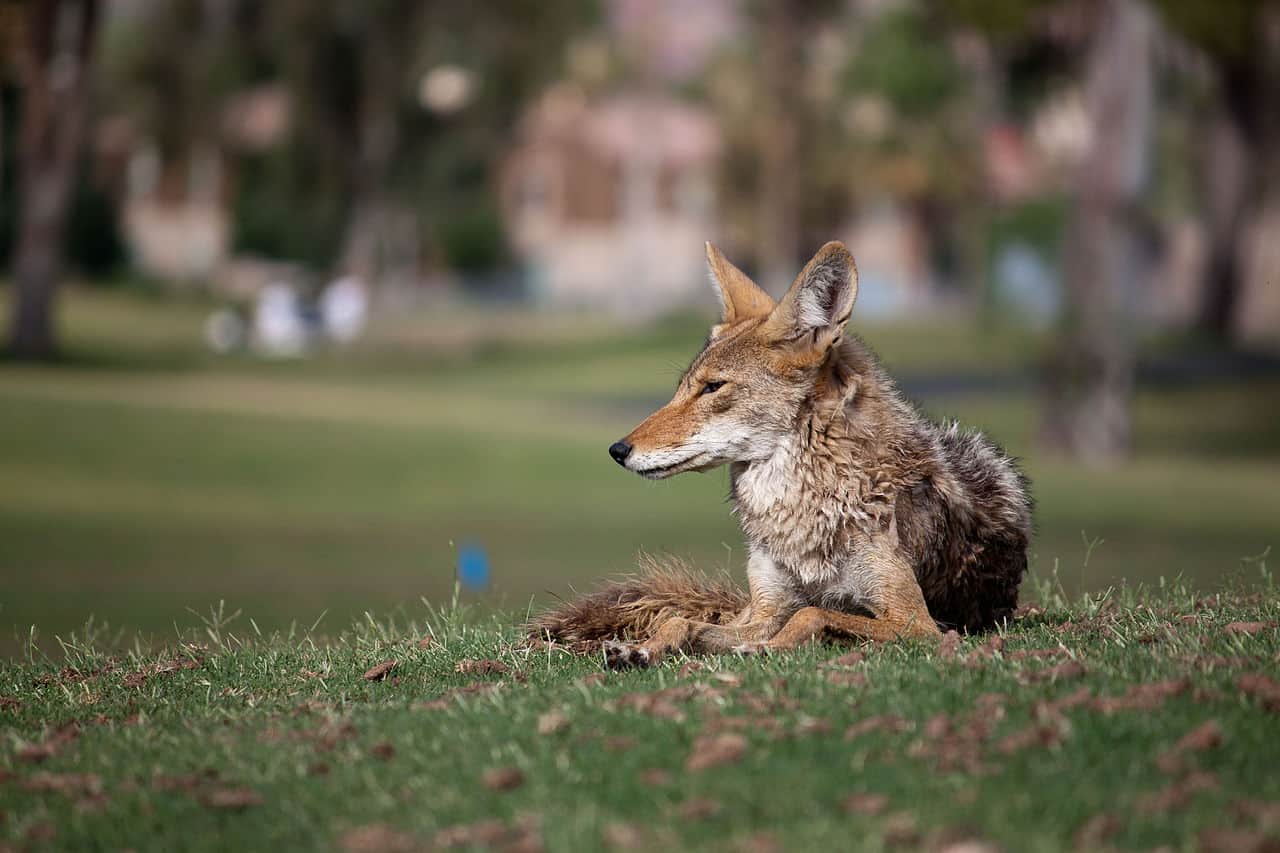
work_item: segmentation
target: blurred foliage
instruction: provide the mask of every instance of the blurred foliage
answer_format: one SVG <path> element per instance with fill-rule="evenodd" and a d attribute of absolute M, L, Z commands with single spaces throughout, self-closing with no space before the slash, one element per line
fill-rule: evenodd
<path fill-rule="evenodd" d="M 595 0 L 519 1 L 501 5 L 407 0 L 282 0 L 268 5 L 236 0 L 176 0 L 149 6 L 144 14 L 125 19 L 110 35 L 105 68 L 109 105 L 137 120 L 145 137 L 154 138 L 167 164 L 181 170 L 197 146 L 213 140 L 228 148 L 220 120 L 231 97 L 261 83 L 282 83 L 290 98 L 291 126 L 287 137 L 269 151 L 233 153 L 236 249 L 324 269 L 338 263 L 355 211 L 372 198 L 387 200 L 416 212 L 427 254 L 481 266 L 503 258 L 501 233 L 493 233 L 494 214 L 477 209 L 477 198 L 492 196 L 492 177 L 517 112 L 561 67 L 566 40 L 598 21 Z M 436 116 L 419 103 L 419 85 L 426 71 L 449 63 L 475 80 L 475 91 L 456 113 Z M 461 223 L 438 213 L 463 207 Z"/>
<path fill-rule="evenodd" d="M 933 28 L 921 9 L 911 6 L 900 6 L 874 19 L 859 38 L 859 44 L 846 71 L 846 87 L 849 92 L 884 97 L 901 116 L 912 118 L 931 118 L 951 100 L 961 94 L 962 86 L 961 70 L 945 46 L 945 35 Z"/>

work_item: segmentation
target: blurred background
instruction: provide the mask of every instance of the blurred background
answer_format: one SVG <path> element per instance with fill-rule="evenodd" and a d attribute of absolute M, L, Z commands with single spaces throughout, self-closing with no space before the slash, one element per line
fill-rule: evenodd
<path fill-rule="evenodd" d="M 1026 461 L 1038 505 L 1033 571 L 1070 592 L 1182 578 L 1202 588 L 1263 577 L 1280 514 L 1280 3 L 1252 0 L 521 0 L 0 0 L 0 308 L 8 354 L 0 366 L 0 651 L 15 653 L 95 619 L 161 639 L 222 600 L 264 630 L 297 624 L 338 630 L 359 614 L 462 598 L 515 613 L 634 566 L 640 549 L 741 573 L 742 542 L 726 505 L 724 471 L 650 484 L 616 468 L 605 447 L 666 399 L 714 315 L 701 244 L 710 238 L 777 297 L 821 242 L 844 239 L 858 259 L 861 293 L 852 323 L 926 411 L 981 426 Z"/>

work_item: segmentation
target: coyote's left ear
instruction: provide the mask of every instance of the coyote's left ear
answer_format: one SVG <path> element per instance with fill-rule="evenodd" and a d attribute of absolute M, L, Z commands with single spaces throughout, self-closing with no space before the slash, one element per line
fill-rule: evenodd
<path fill-rule="evenodd" d="M 718 248 L 707 241 L 705 248 L 710 275 L 722 305 L 722 324 L 727 325 L 748 318 L 766 316 L 776 307 L 774 301 L 744 273 L 725 258 Z"/>
<path fill-rule="evenodd" d="M 853 257 L 842 243 L 833 241 L 824 245 L 808 263 L 766 321 L 765 328 L 774 341 L 783 342 L 818 356 L 823 355 L 841 339 L 845 325 L 851 314 L 857 292 L 857 272 Z"/>

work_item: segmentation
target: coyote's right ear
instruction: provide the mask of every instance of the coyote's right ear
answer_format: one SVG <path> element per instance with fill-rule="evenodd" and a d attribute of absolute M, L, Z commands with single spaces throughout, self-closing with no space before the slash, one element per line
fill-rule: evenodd
<path fill-rule="evenodd" d="M 767 316 L 774 308 L 775 304 L 771 297 L 756 285 L 748 276 L 727 260 L 715 246 L 707 241 L 706 251 L 710 275 L 721 301 L 722 309 L 722 324 L 730 324 L 747 318 Z"/>

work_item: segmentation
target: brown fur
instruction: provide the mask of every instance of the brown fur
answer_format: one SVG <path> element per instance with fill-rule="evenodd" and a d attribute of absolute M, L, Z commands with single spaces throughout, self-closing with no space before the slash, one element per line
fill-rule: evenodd
<path fill-rule="evenodd" d="M 563 604 L 533 619 L 527 627 L 531 637 L 559 642 L 581 652 L 595 652 L 607 640 L 639 641 L 651 636 L 659 625 L 674 616 L 716 624 L 728 622 L 747 605 L 747 597 L 727 576 L 715 582 L 700 576 L 684 563 L 674 559 L 659 560 L 644 556 L 644 574 L 606 584 L 594 592 Z"/>
<path fill-rule="evenodd" d="M 623 464 L 654 479 L 729 463 L 732 498 L 748 544 L 749 600 L 729 619 L 722 590 L 708 594 L 685 572 L 676 583 L 661 573 L 609 588 L 543 616 L 538 625 L 548 636 L 572 641 L 615 639 L 611 660 L 618 665 L 647 665 L 670 651 L 785 649 L 825 634 L 886 640 L 901 637 L 937 638 L 940 626 L 970 631 L 986 630 L 1012 615 L 1026 563 L 1031 507 L 1024 479 L 1010 458 L 982 436 L 928 421 L 903 399 L 868 347 L 843 332 L 857 294 L 857 273 L 846 249 L 836 242 L 822 248 L 777 305 L 711 247 L 709 264 L 724 304 L 723 320 L 682 379 L 671 402 L 645 420 L 624 441 L 631 449 Z"/>

